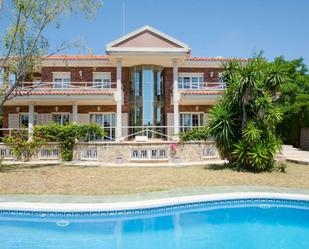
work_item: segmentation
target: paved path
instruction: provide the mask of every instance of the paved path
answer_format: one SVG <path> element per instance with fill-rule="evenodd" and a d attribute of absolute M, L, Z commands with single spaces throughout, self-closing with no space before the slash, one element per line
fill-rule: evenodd
<path fill-rule="evenodd" d="M 226 160 L 216 159 L 218 158 L 214 158 L 212 159 L 206 159 L 202 161 L 180 162 L 163 162 L 165 163 L 157 162 L 153 162 L 149 163 L 145 162 L 127 163 L 111 163 L 96 161 L 75 161 L 65 162 L 58 160 L 52 161 L 54 160 L 42 161 L 31 161 L 27 162 L 15 161 L 10 160 L 5 161 L 5 164 L 10 165 L 56 165 L 79 166 L 95 166 L 118 167 L 172 167 L 181 167 L 190 166 L 213 165 L 221 165 L 228 162 Z"/>
<path fill-rule="evenodd" d="M 291 188 L 280 187 L 260 186 L 252 186 L 224 186 L 206 187 L 184 188 L 179 188 L 171 190 L 136 194 L 122 195 L 26 195 L 0 195 L 0 203 L 7 202 L 36 203 L 114 203 L 136 201 L 140 201 L 158 199 L 173 198 L 187 196 L 194 196 L 214 194 L 231 193 L 240 193 L 238 192 L 247 193 L 257 192 L 262 193 L 279 193 L 296 194 L 309 195 L 309 189 Z"/>
<path fill-rule="evenodd" d="M 309 151 L 305 151 L 292 147 L 294 146 L 288 145 L 283 145 L 282 149 L 282 153 L 283 155 L 287 160 L 288 161 L 297 163 L 307 165 L 309 166 Z"/>

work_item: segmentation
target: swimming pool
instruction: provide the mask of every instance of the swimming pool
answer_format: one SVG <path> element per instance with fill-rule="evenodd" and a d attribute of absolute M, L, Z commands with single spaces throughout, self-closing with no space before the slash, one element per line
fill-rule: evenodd
<path fill-rule="evenodd" d="M 176 204 L 150 208 L 113 210 L 108 211 L 74 212 L 57 212 L 5 210 L 0 210 L 0 249 L 19 248 L 25 249 L 32 248 L 72 248 L 77 249 L 84 248 L 91 249 L 95 248 L 118 249 L 136 249 L 143 248 L 152 249 L 156 248 L 165 249 L 178 248 L 182 249 L 219 248 L 237 249 L 244 248 L 275 248 L 288 249 L 309 248 L 309 200 L 298 200 L 271 198 L 246 198 L 240 199 L 218 200 Z"/>

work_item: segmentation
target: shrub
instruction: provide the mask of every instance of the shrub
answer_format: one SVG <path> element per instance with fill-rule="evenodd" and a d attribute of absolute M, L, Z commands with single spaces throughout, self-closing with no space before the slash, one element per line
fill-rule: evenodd
<path fill-rule="evenodd" d="M 180 137 L 181 141 L 202 141 L 200 140 L 204 141 L 208 139 L 209 137 L 209 132 L 207 128 L 208 127 L 200 127 L 198 128 L 197 128 L 190 130 L 189 131 L 180 133 Z"/>
<path fill-rule="evenodd" d="M 287 165 L 287 164 L 283 162 L 279 162 L 281 163 L 278 163 L 277 168 L 278 171 L 282 173 L 286 173 Z"/>
<path fill-rule="evenodd" d="M 276 130 L 278 124 L 281 122 L 283 113 L 276 100 L 276 96 L 285 82 L 287 74 L 284 66 L 278 61 L 271 63 L 267 62 L 264 58 L 258 57 L 245 64 L 235 61 L 230 61 L 224 65 L 223 78 L 227 84 L 227 89 L 220 102 L 213 107 L 209 113 L 209 121 L 208 125 L 211 136 L 215 139 L 218 149 L 222 157 L 228 159 L 231 165 L 240 170 L 247 170 L 257 172 L 273 170 L 275 163 L 274 159 L 276 152 L 280 150 L 282 142 Z"/>
<path fill-rule="evenodd" d="M 26 130 L 16 131 L 18 130 L 13 130 L 11 135 L 10 137 L 6 137 L 2 140 L 12 148 L 13 155 L 15 156 L 17 160 L 24 161 L 29 161 L 30 159 L 38 150 L 45 142 L 45 140 L 40 137 L 35 137 L 34 135 L 32 140 L 28 140 L 28 131 Z"/>
<path fill-rule="evenodd" d="M 61 153 L 62 160 L 67 161 L 71 161 L 73 157 L 73 150 L 75 145 L 78 140 L 83 139 L 87 139 L 91 133 L 91 135 L 100 136 L 104 136 L 104 130 L 95 124 L 83 125 L 70 124 L 66 125 L 61 125 L 54 123 L 52 123 L 46 126 L 35 126 L 35 131 L 34 133 L 36 137 L 44 137 L 45 140 L 49 142 L 57 142 Z"/>

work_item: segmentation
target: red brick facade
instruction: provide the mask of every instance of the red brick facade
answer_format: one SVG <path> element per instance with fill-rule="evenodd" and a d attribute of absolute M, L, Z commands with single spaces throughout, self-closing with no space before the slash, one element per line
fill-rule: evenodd
<path fill-rule="evenodd" d="M 122 83 L 124 98 L 124 104 L 122 107 L 122 112 L 125 113 L 129 113 L 130 111 L 130 103 L 129 99 L 130 93 L 130 84 L 131 86 L 130 77 L 130 68 L 128 67 L 124 67 L 126 68 L 122 68 Z"/>
<path fill-rule="evenodd" d="M 19 113 L 28 112 L 29 109 L 28 106 L 4 106 L 3 109 L 3 128 L 9 128 L 8 119 L 8 115 L 11 114 L 15 114 Z M 19 108 L 19 112 L 17 111 L 17 107 Z"/>
<path fill-rule="evenodd" d="M 42 67 L 41 78 L 43 82 L 53 82 L 53 72 L 71 72 L 71 82 L 93 82 L 93 72 L 111 72 L 111 82 L 116 82 L 116 67 Z M 161 111 L 165 114 L 165 121 L 167 118 L 167 113 L 173 113 L 172 97 L 173 89 L 173 68 L 165 68 L 162 73 L 165 86 L 165 105 Z M 122 84 L 124 96 L 124 103 L 122 107 L 122 112 L 130 114 L 130 87 L 131 83 L 130 74 L 130 67 L 122 67 Z M 179 73 L 204 73 L 204 82 L 218 82 L 220 69 L 216 68 L 179 68 Z M 35 113 L 51 113 L 56 112 L 55 106 L 58 106 L 57 112 L 67 112 L 72 113 L 72 105 L 63 106 L 56 103 L 52 106 L 35 106 Z M 204 105 L 179 105 L 179 112 L 208 112 L 210 106 Z M 8 113 L 17 113 L 17 106 L 5 106 L 3 114 L 3 128 L 8 128 Z M 78 113 L 83 113 L 98 112 L 98 105 L 85 105 L 83 106 L 78 106 Z M 100 112 L 116 112 L 116 102 L 115 105 L 100 105 Z M 19 113 L 28 112 L 28 106 L 19 106 Z M 80 75 L 80 71 L 82 71 L 82 78 Z M 114 83 L 113 87 L 117 87 Z"/>
<path fill-rule="evenodd" d="M 37 113 L 60 113 L 64 112 L 68 113 L 72 113 L 72 105 L 57 105 L 53 106 L 35 106 L 34 108 L 34 112 Z M 6 106 L 4 107 L 3 116 L 3 128 L 9 128 L 8 119 L 8 115 L 10 114 L 27 113 L 29 109 L 28 106 Z M 112 105 L 96 105 L 92 106 L 85 105 L 81 106 L 78 106 L 78 113 L 85 113 L 98 112 L 98 108 L 99 106 L 100 112 L 116 112 L 116 106 Z M 17 112 L 17 109 L 19 109 L 19 112 Z M 56 109 L 57 106 L 57 111 Z"/>
<path fill-rule="evenodd" d="M 165 68 L 163 72 L 164 76 L 165 84 L 166 100 L 165 113 L 173 113 L 172 97 L 173 89 L 173 68 Z M 203 73 L 204 75 L 204 81 L 207 82 L 218 82 L 219 80 L 219 72 L 222 71 L 218 68 L 179 68 L 179 73 Z M 211 77 L 211 72 L 213 73 L 213 77 Z"/>
<path fill-rule="evenodd" d="M 52 82 L 53 80 L 53 72 L 70 72 L 71 74 L 71 82 L 93 82 L 93 73 L 96 72 L 110 72 L 111 74 L 111 80 L 112 82 L 116 82 L 116 68 L 114 67 L 43 67 L 42 70 L 41 78 L 43 82 Z M 80 70 L 82 73 L 82 78 L 80 75 Z"/>
<path fill-rule="evenodd" d="M 207 113 L 211 107 L 212 106 L 204 105 L 180 105 L 179 108 L 179 112 L 203 112 Z"/>

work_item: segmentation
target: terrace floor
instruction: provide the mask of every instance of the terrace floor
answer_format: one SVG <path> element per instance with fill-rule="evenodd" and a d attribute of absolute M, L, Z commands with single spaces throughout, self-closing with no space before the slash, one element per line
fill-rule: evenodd
<path fill-rule="evenodd" d="M 287 188 L 298 193 L 304 191 L 308 193 L 309 187 L 309 167 L 304 165 L 300 165 L 289 163 L 285 173 L 278 172 L 253 174 L 248 172 L 237 172 L 220 165 L 177 167 L 122 167 L 124 166 L 112 167 L 74 166 L 62 165 L 2 165 L 0 175 L 0 195 L 22 195 L 26 194 L 31 195 L 98 195 L 116 195 L 139 194 L 161 191 L 183 192 L 189 190 L 189 192 L 202 190 L 204 192 L 216 190 L 216 188 L 227 190 L 237 188 L 245 190 L 253 187 L 258 188 L 262 187 L 267 189 L 275 187 Z"/>

